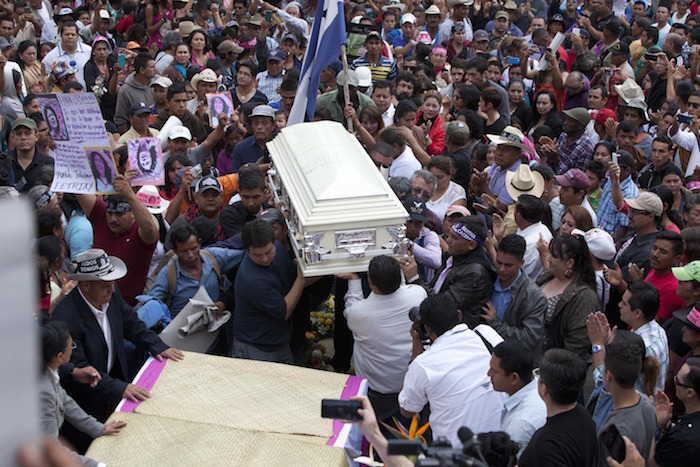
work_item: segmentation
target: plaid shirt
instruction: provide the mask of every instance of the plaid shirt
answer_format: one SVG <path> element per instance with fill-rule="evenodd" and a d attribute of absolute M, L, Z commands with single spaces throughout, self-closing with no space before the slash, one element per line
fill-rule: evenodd
<path fill-rule="evenodd" d="M 558 163 L 549 162 L 549 164 L 558 176 L 573 168 L 577 168 L 584 171 L 587 165 L 592 159 L 594 149 L 594 145 L 591 139 L 585 133 L 576 141 L 570 143 L 569 138 L 567 133 L 562 133 L 557 140 L 559 151 L 560 159 Z"/>
<path fill-rule="evenodd" d="M 603 187 L 599 205 L 597 210 L 598 222 L 598 226 L 608 232 L 615 237 L 621 227 L 629 225 L 629 219 L 627 215 L 617 210 L 612 201 L 612 182 L 608 179 Z M 624 198 L 636 198 L 640 192 L 638 187 L 633 181 L 631 176 L 627 176 L 629 177 L 621 183 L 621 190 Z"/>
<path fill-rule="evenodd" d="M 660 372 L 657 381 L 656 388 L 663 388 L 668 369 L 669 359 L 669 346 L 667 336 L 665 330 L 653 319 L 633 331 L 643 339 L 646 349 L 646 355 L 655 357 L 658 361 L 660 365 Z"/>

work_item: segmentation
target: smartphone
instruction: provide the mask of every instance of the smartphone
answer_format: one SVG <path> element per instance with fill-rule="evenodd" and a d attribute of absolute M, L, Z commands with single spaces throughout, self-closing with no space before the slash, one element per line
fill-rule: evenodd
<path fill-rule="evenodd" d="M 507 57 L 507 59 L 506 60 L 508 65 L 520 65 L 520 58 L 516 57 Z"/>
<path fill-rule="evenodd" d="M 362 418 L 357 411 L 362 408 L 362 403 L 359 401 L 339 400 L 329 399 L 323 399 L 322 402 L 321 414 L 322 418 L 326 418 L 344 420 L 362 420 Z"/>
<path fill-rule="evenodd" d="M 679 114 L 678 116 L 678 120 L 680 123 L 689 124 L 691 123 L 691 118 L 689 115 Z"/>
<path fill-rule="evenodd" d="M 579 28 L 572 28 L 572 32 L 574 35 L 581 36 L 581 29 Z"/>
<path fill-rule="evenodd" d="M 31 13 L 31 8 L 29 6 L 25 6 L 27 7 L 24 7 L 24 13 L 28 14 Z"/>
<path fill-rule="evenodd" d="M 612 162 L 616 164 L 618 164 L 618 154 L 617 152 L 613 152 L 612 155 Z"/>
<path fill-rule="evenodd" d="M 125 55 L 124 53 L 120 53 L 118 56 L 118 65 L 123 68 L 125 67 Z"/>
<path fill-rule="evenodd" d="M 647 61 L 657 61 L 657 55 L 652 53 L 646 53 L 645 52 L 644 57 Z"/>
<path fill-rule="evenodd" d="M 265 13 L 265 21 L 269 23 L 272 19 L 272 12 L 271 10 L 267 10 Z"/>
<path fill-rule="evenodd" d="M 626 448 L 624 440 L 614 424 L 608 427 L 600 434 L 600 438 L 610 453 L 612 458 L 618 462 L 623 462 L 626 455 Z"/>

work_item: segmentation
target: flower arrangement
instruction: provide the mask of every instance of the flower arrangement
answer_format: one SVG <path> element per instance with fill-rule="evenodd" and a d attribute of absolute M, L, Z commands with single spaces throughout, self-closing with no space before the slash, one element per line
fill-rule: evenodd
<path fill-rule="evenodd" d="M 328 299 L 324 302 L 321 305 L 317 311 L 311 311 L 310 316 L 312 327 L 312 331 L 316 337 L 323 338 L 332 336 L 335 317 L 335 299 L 334 295 L 330 295 Z"/>
<path fill-rule="evenodd" d="M 107 93 L 107 89 L 105 85 L 104 79 L 100 76 L 96 80 L 95 85 L 93 85 L 91 89 L 97 100 L 99 105 L 101 103 L 101 99 L 103 95 Z"/>

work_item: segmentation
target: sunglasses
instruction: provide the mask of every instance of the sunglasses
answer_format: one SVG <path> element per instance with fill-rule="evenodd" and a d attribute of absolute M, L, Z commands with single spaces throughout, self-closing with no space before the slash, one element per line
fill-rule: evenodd
<path fill-rule="evenodd" d="M 689 107 L 694 108 L 700 108 L 700 103 L 693 102 L 689 102 L 688 105 Z"/>
<path fill-rule="evenodd" d="M 675 375 L 673 379 L 675 385 L 678 386 L 687 388 L 694 389 L 693 386 L 681 383 L 678 378 L 678 375 Z"/>

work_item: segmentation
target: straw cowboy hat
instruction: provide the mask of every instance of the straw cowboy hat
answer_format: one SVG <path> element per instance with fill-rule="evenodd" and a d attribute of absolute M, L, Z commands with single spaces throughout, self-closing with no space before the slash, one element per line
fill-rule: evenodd
<path fill-rule="evenodd" d="M 516 171 L 506 171 L 506 189 L 509 195 L 516 201 L 520 195 L 529 194 L 539 198 L 543 194 L 545 182 L 543 177 L 539 172 L 531 171 L 527 164 L 521 164 Z"/>
<path fill-rule="evenodd" d="M 524 143 L 524 134 L 518 129 L 512 126 L 506 126 L 500 135 L 490 134 L 487 135 L 488 139 L 497 145 L 507 145 L 517 147 L 522 149 L 526 149 L 527 147 Z"/>

